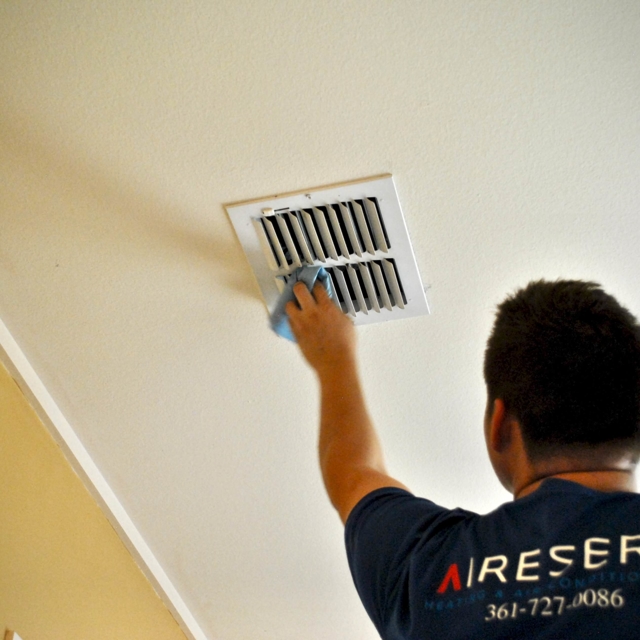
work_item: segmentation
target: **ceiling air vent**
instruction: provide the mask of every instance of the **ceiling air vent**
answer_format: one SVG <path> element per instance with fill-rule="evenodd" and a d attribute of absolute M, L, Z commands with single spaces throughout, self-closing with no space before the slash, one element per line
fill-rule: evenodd
<path fill-rule="evenodd" d="M 426 314 L 429 310 L 392 177 L 385 175 L 375 178 L 227 205 L 226 209 L 255 274 L 269 311 L 273 309 L 290 274 L 301 265 L 322 265 L 329 273 L 342 310 L 353 317 L 356 325 Z"/>

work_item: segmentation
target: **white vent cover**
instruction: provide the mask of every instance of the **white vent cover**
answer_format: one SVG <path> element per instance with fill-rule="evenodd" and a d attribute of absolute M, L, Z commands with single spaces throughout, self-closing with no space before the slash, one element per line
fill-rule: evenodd
<path fill-rule="evenodd" d="M 342 309 L 353 317 L 356 325 L 430 313 L 392 177 L 389 173 L 379 177 L 279 196 L 227 205 L 226 209 L 256 277 L 268 308 L 271 313 L 289 275 L 298 267 L 306 264 L 323 266 L 330 275 Z"/>

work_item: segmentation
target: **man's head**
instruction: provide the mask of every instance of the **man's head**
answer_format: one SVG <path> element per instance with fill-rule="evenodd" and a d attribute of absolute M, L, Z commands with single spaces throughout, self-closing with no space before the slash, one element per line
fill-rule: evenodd
<path fill-rule="evenodd" d="M 533 461 L 560 456 L 582 456 L 598 450 L 614 449 L 636 453 L 640 452 L 640 328 L 631 314 L 595 283 L 576 281 L 537 281 L 530 284 L 505 300 L 499 307 L 485 354 L 484 373 L 490 405 L 497 399 L 502 399 L 506 412 L 518 419 L 527 455 Z"/>

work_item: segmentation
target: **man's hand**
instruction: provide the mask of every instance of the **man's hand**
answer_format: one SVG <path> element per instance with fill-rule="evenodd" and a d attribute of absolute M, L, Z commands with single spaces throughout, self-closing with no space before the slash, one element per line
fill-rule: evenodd
<path fill-rule="evenodd" d="M 300 282 L 295 285 L 293 291 L 300 306 L 291 301 L 286 308 L 292 331 L 306 360 L 322 379 L 338 368 L 355 361 L 356 339 L 353 323 L 334 303 L 325 289 L 320 283 L 316 283 L 312 295 L 304 283 Z"/>

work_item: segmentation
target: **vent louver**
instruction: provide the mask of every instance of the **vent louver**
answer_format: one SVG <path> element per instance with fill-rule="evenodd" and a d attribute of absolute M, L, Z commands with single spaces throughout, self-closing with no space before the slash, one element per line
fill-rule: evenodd
<path fill-rule="evenodd" d="M 294 270 L 304 264 L 321 265 L 328 271 L 343 311 L 351 315 L 358 324 L 424 314 L 429 310 L 391 175 L 381 177 L 260 200 L 227 205 L 227 210 L 256 276 L 269 310 L 273 309 L 281 290 Z"/>

